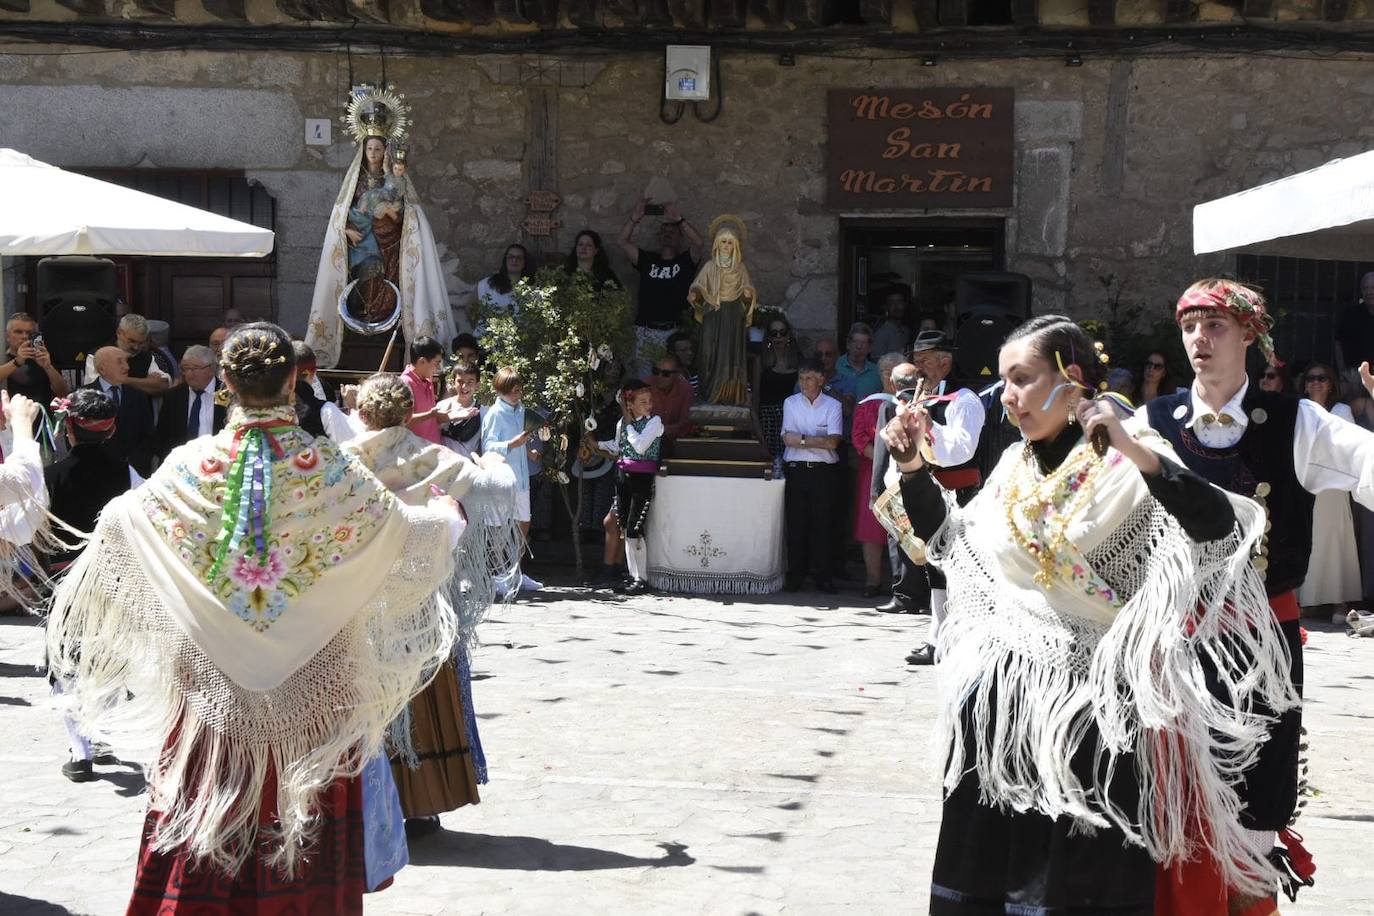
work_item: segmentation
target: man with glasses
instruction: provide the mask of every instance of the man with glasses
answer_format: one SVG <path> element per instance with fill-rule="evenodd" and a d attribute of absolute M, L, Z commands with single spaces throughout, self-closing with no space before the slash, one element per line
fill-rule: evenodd
<path fill-rule="evenodd" d="M 671 441 L 690 430 L 689 413 L 694 400 L 692 386 L 682 377 L 681 366 L 677 357 L 671 354 L 665 354 L 657 359 L 646 380 L 649 384 L 653 405 L 653 414 L 663 421 L 665 441 Z"/>
<path fill-rule="evenodd" d="M 128 313 L 121 318 L 117 327 L 114 345 L 128 357 L 127 377 L 124 384 L 150 397 L 158 397 L 168 390 L 171 384 L 170 376 L 155 364 L 150 343 L 150 331 L 147 320 L 140 314 Z M 86 359 L 85 380 L 87 384 L 94 382 L 99 375 L 95 365 L 95 358 L 93 354 Z"/>
<path fill-rule="evenodd" d="M 41 342 L 35 345 L 34 338 L 38 330 L 38 323 L 28 313 L 16 312 L 6 323 L 7 362 L 0 363 L 0 380 L 10 395 L 21 394 L 46 408 L 54 397 L 65 397 L 70 389 L 68 382 L 53 365 L 47 349 Z"/>
<path fill-rule="evenodd" d="M 219 432 L 226 424 L 227 408 L 216 404 L 215 396 L 222 384 L 216 378 L 216 364 L 213 353 L 206 345 L 194 345 L 187 348 L 179 362 L 184 383 L 167 393 L 157 421 L 158 458 L 164 460 L 173 449 L 189 441 Z"/>
<path fill-rule="evenodd" d="M 681 368 L 681 374 L 692 386 L 694 397 L 700 397 L 700 383 L 699 374 L 695 368 L 695 344 L 691 335 L 683 331 L 676 331 L 669 336 L 666 343 L 667 351 L 677 357 Z"/>
<path fill-rule="evenodd" d="M 977 447 L 987 417 L 983 403 L 973 390 L 951 382 L 955 347 L 949 336 L 939 329 L 920 332 L 913 346 L 912 362 L 926 382 L 928 394 L 940 398 L 927 405 L 931 420 L 930 441 L 926 449 L 926 459 L 938 468 L 932 474 L 946 490 L 953 491 L 960 505 L 967 504 L 981 484 L 981 476 L 975 461 Z M 928 640 L 906 657 L 907 663 L 915 665 L 934 665 L 940 627 L 945 615 L 946 584 L 944 575 L 935 567 L 927 565 L 932 621 Z"/>
<path fill-rule="evenodd" d="M 798 591 L 806 574 L 812 575 L 818 591 L 834 594 L 832 537 L 836 495 L 834 467 L 839 460 L 837 450 L 843 438 L 843 421 L 840 401 L 823 393 L 824 373 L 818 361 L 804 361 L 799 368 L 799 391 L 784 402 L 782 429 L 785 471 L 785 522 L 788 556 L 784 591 Z"/>

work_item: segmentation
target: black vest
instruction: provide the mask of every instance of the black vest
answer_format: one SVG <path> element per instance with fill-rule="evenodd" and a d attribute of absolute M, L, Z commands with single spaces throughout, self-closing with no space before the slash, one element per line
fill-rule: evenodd
<path fill-rule="evenodd" d="M 1191 470 L 1220 487 L 1243 496 L 1254 497 L 1261 482 L 1269 485 L 1269 493 L 1263 500 L 1272 529 L 1268 533 L 1266 589 L 1271 597 L 1299 587 L 1305 578 L 1312 544 L 1312 522 L 1315 497 L 1300 485 L 1293 462 L 1293 446 L 1299 401 L 1295 396 L 1263 391 L 1253 384 L 1248 389 L 1241 406 L 1249 420 L 1241 440 L 1231 449 L 1206 448 L 1185 425 L 1191 419 L 1191 393 L 1187 390 L 1152 400 L 1146 407 L 1150 426 L 1170 441 L 1181 460 Z"/>

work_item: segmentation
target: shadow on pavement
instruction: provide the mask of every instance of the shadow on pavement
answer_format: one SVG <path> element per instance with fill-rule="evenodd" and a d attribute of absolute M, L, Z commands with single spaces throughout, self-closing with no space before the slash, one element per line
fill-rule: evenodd
<path fill-rule="evenodd" d="M 533 871 L 583 871 L 651 867 L 679 867 L 694 864 L 695 858 L 687 854 L 687 845 L 666 842 L 657 844 L 665 852 L 661 858 L 637 857 L 596 848 L 559 844 L 540 838 L 520 836 L 494 836 L 450 831 L 446 829 L 410 846 L 410 861 L 416 865 L 448 865 L 465 867 Z"/>
<path fill-rule="evenodd" d="M 124 798 L 134 797 L 143 793 L 146 787 L 146 781 L 141 770 L 130 764 L 120 764 L 129 769 L 119 770 L 102 770 L 97 766 L 95 773 L 95 781 L 104 781 L 113 784 L 116 788 L 116 794 Z"/>
<path fill-rule="evenodd" d="M 4 913 L 10 916 L 72 916 L 72 911 L 64 907 L 49 902 L 7 893 L 0 892 L 0 913 Z"/>
<path fill-rule="evenodd" d="M 17 664 L 4 662 L 0 662 L 0 677 L 39 677 L 43 676 L 43 671 L 39 667 L 29 664 Z"/>

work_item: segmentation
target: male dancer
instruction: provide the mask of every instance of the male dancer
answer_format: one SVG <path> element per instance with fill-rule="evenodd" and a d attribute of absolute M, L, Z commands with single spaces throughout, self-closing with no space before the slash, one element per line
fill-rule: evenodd
<path fill-rule="evenodd" d="M 1273 324 L 1260 291 L 1230 280 L 1206 279 L 1193 284 L 1177 302 L 1176 317 L 1196 378 L 1191 389 L 1155 399 L 1144 408 L 1150 427 L 1168 439 L 1187 467 L 1219 486 L 1260 501 L 1268 511 L 1271 528 L 1256 564 L 1265 576 L 1270 603 L 1291 651 L 1293 683 L 1301 695 L 1303 672 L 1296 589 L 1304 580 L 1312 544 L 1313 493 L 1329 489 L 1349 491 L 1361 504 L 1374 509 L 1374 434 L 1333 416 L 1314 403 L 1286 393 L 1267 392 L 1249 384 L 1245 368 L 1246 349 L 1255 342 L 1270 363 L 1276 362 L 1269 331 Z M 1301 711 L 1297 708 L 1279 717 L 1255 765 L 1244 775 L 1240 790 L 1243 824 L 1255 832 L 1255 842 L 1271 849 L 1277 832 L 1285 831 L 1294 814 L 1299 787 L 1298 762 Z M 1164 875 L 1158 891 L 1169 900 L 1196 900 L 1212 869 L 1206 860 Z M 1240 900 L 1235 893 L 1217 885 L 1216 892 L 1237 913 L 1263 901 Z M 1366 362 L 1359 367 L 1364 386 L 1374 393 L 1374 379 Z M 1156 913 L 1175 912 L 1167 906 Z"/>
<path fill-rule="evenodd" d="M 931 418 L 930 440 L 926 448 L 926 460 L 940 468 L 932 474 L 945 489 L 954 491 L 960 505 L 967 504 L 981 484 L 981 476 L 975 462 L 976 449 L 987 416 L 982 402 L 973 390 L 951 384 L 949 378 L 953 365 L 954 346 L 948 335 L 938 329 L 920 332 L 913 346 L 912 362 L 927 382 L 927 391 L 944 397 L 929 406 L 928 412 Z M 946 590 L 945 576 L 937 568 L 927 565 L 932 621 L 928 640 L 905 658 L 909 665 L 932 665 L 935 659 L 939 628 L 944 619 Z"/>

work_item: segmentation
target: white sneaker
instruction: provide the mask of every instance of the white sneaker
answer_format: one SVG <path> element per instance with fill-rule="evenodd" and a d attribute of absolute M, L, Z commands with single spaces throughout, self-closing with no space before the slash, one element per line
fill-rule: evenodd
<path fill-rule="evenodd" d="M 1349 634 L 1353 636 L 1374 637 L 1374 612 L 1361 611 L 1352 609 L 1348 614 L 1346 622 L 1350 629 Z"/>
<path fill-rule="evenodd" d="M 522 573 L 518 591 L 521 592 L 537 592 L 543 588 L 543 584 Z"/>

